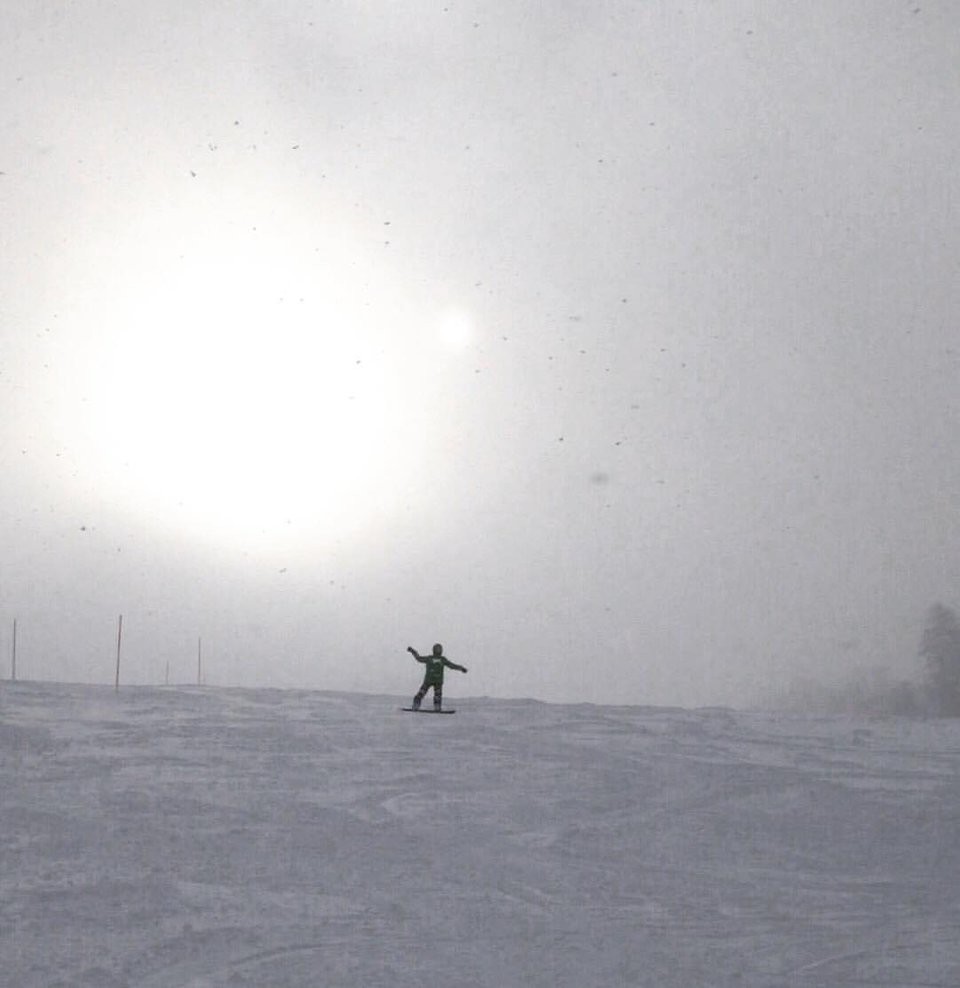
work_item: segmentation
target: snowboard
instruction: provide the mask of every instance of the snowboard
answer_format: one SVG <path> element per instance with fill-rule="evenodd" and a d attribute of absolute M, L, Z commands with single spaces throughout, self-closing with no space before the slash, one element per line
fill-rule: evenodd
<path fill-rule="evenodd" d="M 415 708 L 411 707 L 409 708 L 400 708 L 404 711 L 409 712 L 414 712 L 434 714 L 452 714 L 456 713 L 456 709 L 447 709 L 435 710 L 432 708 Z"/>

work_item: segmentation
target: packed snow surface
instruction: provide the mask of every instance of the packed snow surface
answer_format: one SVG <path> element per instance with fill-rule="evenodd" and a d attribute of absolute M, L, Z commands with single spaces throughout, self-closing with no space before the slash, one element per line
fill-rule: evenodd
<path fill-rule="evenodd" d="M 408 714 L 398 709 L 408 698 L 308 692 L 95 687 L 5 682 L 0 693 L 0 985 L 18 988 L 141 986 L 147 988 L 518 986 L 647 986 L 661 988 L 881 985 L 957 987 L 960 978 L 960 723 L 859 720 L 731 711 L 548 705 L 535 702 L 459 699 L 453 718 Z"/>

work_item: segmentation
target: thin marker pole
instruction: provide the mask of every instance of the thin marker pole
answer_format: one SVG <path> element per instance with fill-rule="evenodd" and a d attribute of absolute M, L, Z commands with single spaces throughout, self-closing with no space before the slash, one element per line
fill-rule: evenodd
<path fill-rule="evenodd" d="M 17 619 L 13 618 L 13 625 L 12 651 L 11 666 L 11 681 L 16 681 L 17 676 L 16 661 L 17 635 Z"/>
<path fill-rule="evenodd" d="M 122 635 L 122 614 L 120 614 L 118 622 L 117 649 L 116 671 L 115 682 L 115 691 L 119 691 L 120 673 L 121 641 Z"/>
<path fill-rule="evenodd" d="M 202 671 L 202 638 L 198 636 L 198 649 L 197 654 L 198 658 L 197 665 L 197 686 L 203 686 Z"/>

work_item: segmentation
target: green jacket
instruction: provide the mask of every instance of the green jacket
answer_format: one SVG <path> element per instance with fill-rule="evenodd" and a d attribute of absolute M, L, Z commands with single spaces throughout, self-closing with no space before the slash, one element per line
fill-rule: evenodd
<path fill-rule="evenodd" d="M 428 685 L 442 684 L 444 677 L 444 668 L 448 667 L 463 672 L 467 671 L 465 667 L 452 662 L 443 655 L 428 654 L 424 657 L 411 648 L 410 652 L 418 662 L 426 665 L 424 683 Z"/>

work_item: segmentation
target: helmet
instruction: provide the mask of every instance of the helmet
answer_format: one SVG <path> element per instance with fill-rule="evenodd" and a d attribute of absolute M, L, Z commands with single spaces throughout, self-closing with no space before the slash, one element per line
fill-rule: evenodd
<path fill-rule="evenodd" d="M 441 643 L 435 643 L 433 646 L 433 655 L 441 655 L 443 650 Z"/>

